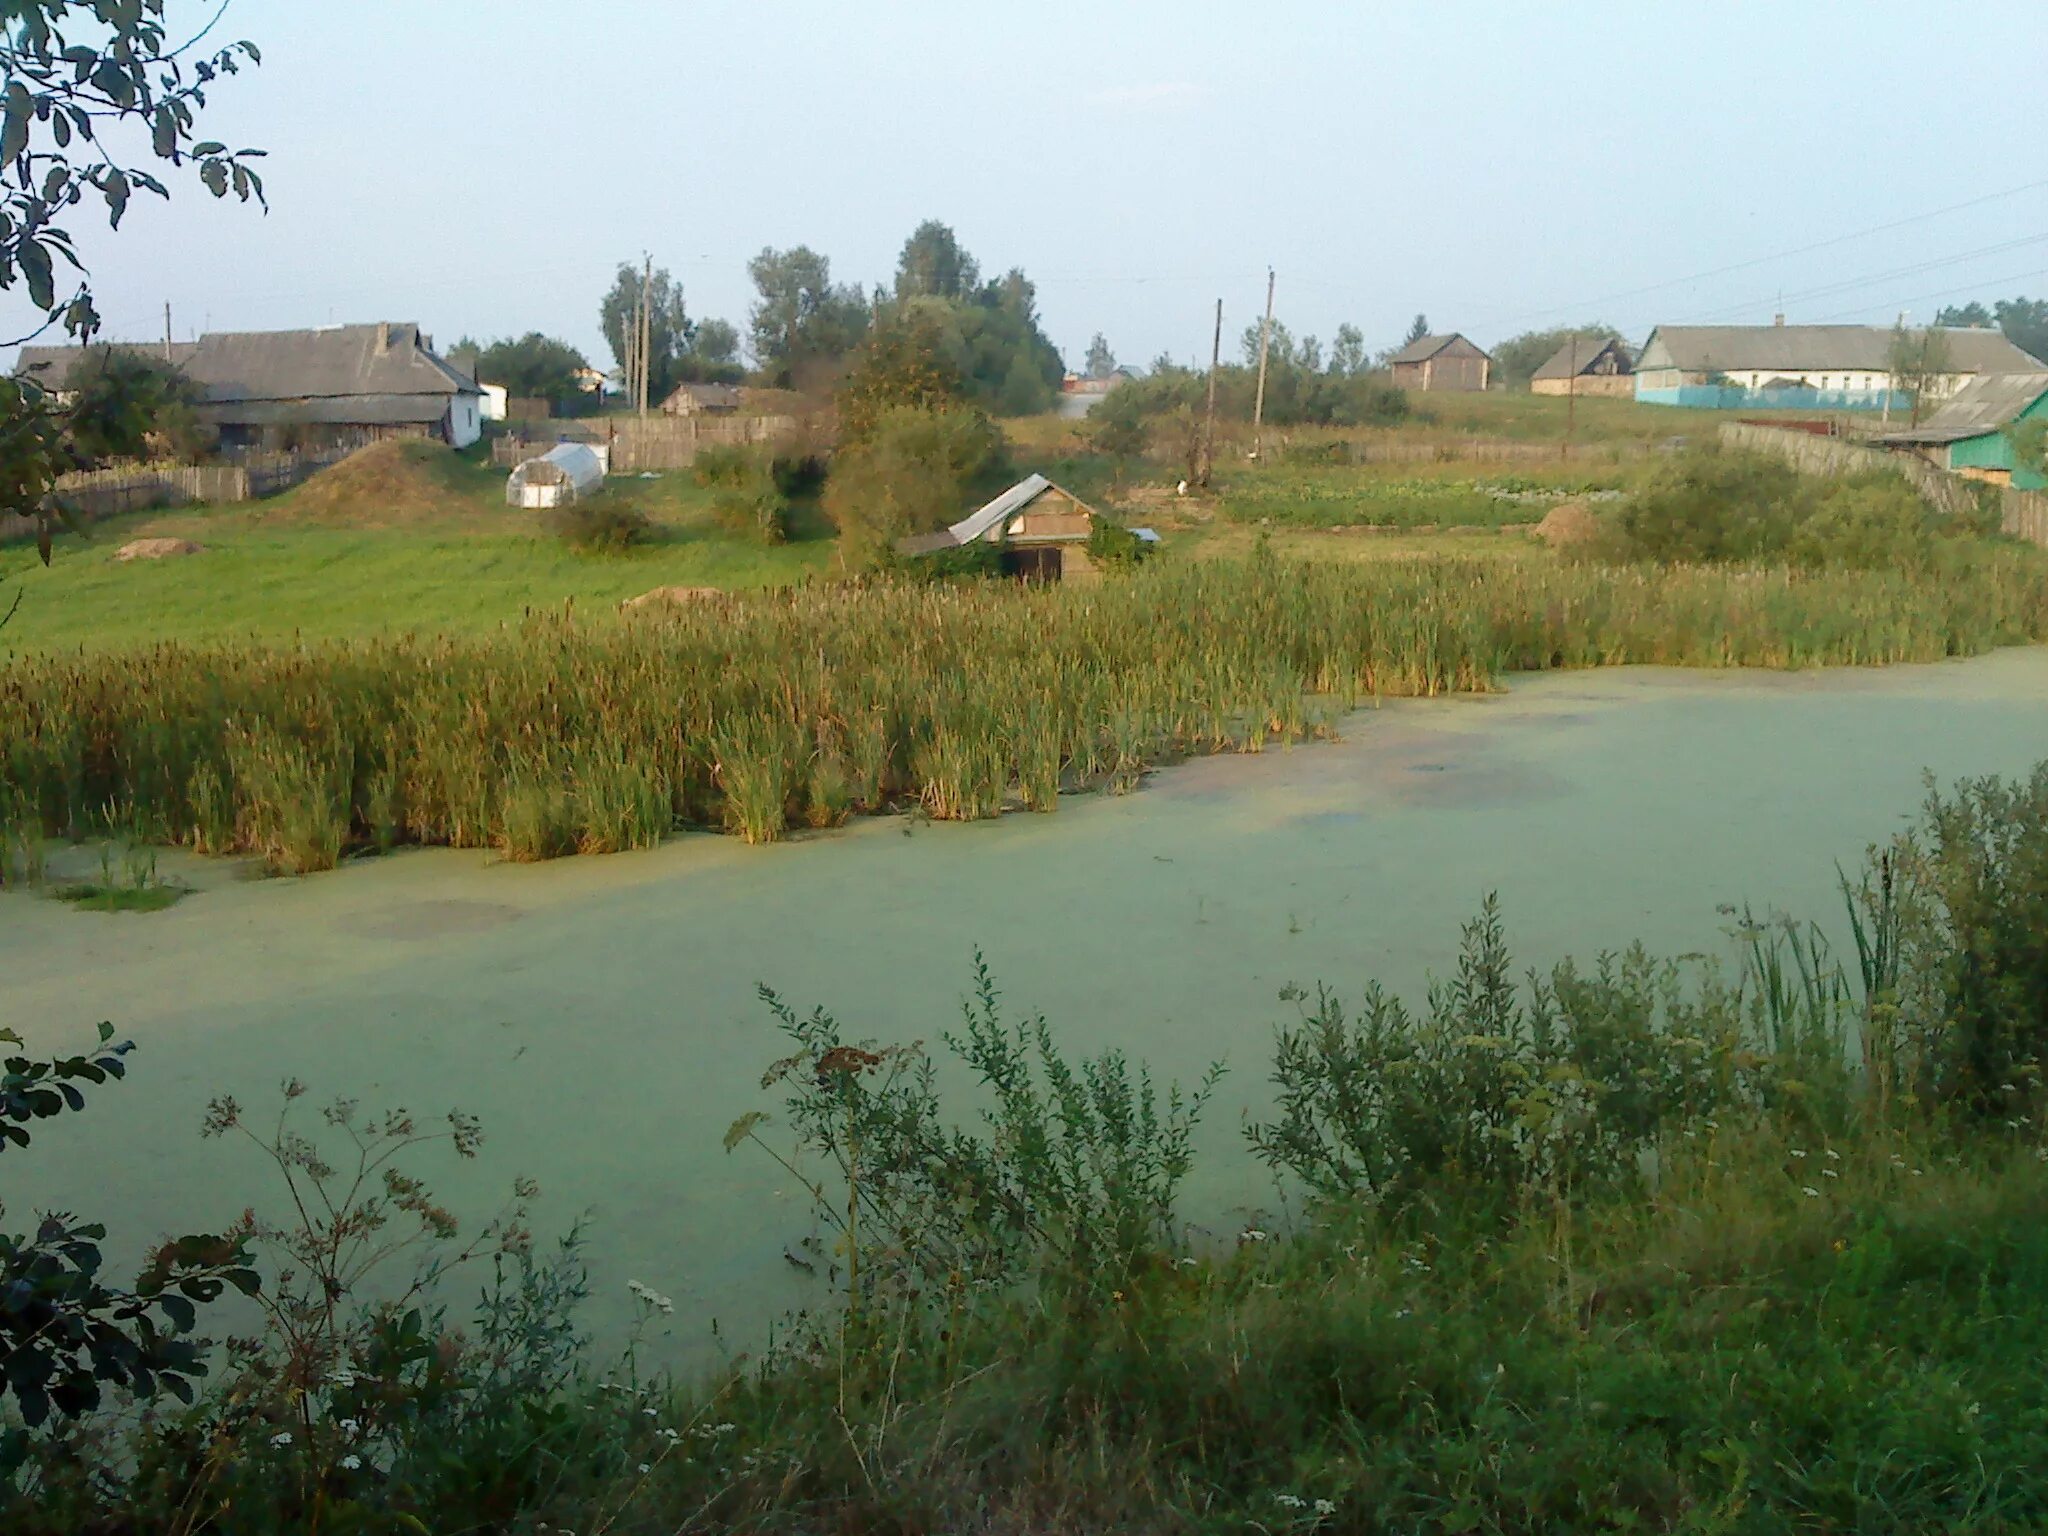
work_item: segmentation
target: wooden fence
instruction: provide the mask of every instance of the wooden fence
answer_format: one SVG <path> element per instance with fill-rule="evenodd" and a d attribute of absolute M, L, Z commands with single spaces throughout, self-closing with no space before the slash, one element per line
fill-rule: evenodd
<path fill-rule="evenodd" d="M 172 463 L 132 464 L 59 476 L 55 493 L 76 519 L 87 522 L 134 511 L 191 503 L 216 504 L 243 502 L 281 493 L 346 455 L 341 449 L 320 452 L 256 456 L 231 464 L 191 465 Z M 0 538 L 24 536 L 35 530 L 31 518 L 0 514 Z"/>
<path fill-rule="evenodd" d="M 492 462 L 506 468 L 547 451 L 562 440 L 610 446 L 610 471 L 615 474 L 687 468 L 703 445 L 768 442 L 796 431 L 799 419 L 782 415 L 759 416 L 691 417 L 651 416 L 644 420 L 634 416 L 555 420 L 543 430 L 516 431 L 492 442 Z"/>

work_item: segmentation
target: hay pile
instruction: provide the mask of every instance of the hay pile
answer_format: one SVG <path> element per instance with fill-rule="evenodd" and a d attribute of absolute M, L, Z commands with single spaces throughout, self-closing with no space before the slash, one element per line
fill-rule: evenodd
<path fill-rule="evenodd" d="M 1600 518 L 1584 501 L 1565 501 L 1553 508 L 1534 529 L 1535 536 L 1554 550 L 1561 551 L 1584 546 L 1597 539 L 1600 529 Z"/>
<path fill-rule="evenodd" d="M 320 471 L 277 503 L 278 512 L 321 521 L 343 522 L 357 526 L 408 522 L 472 509 L 473 503 L 459 482 L 465 467 L 444 444 L 428 440 L 410 439 L 375 443 Z"/>
<path fill-rule="evenodd" d="M 151 537 L 132 541 L 120 547 L 112 557 L 117 561 L 152 560 L 193 555 L 203 552 L 203 546 L 189 540 L 172 537 Z"/>

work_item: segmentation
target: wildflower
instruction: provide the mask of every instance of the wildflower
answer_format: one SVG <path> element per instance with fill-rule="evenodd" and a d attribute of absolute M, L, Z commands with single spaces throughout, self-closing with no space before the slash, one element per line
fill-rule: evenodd
<path fill-rule="evenodd" d="M 642 1462 L 638 1464 L 638 1472 L 642 1474 L 647 1474 L 651 1471 L 651 1467 L 649 1463 Z"/>
<path fill-rule="evenodd" d="M 1268 1239 L 1269 1235 L 1266 1231 L 1254 1228 L 1248 1228 L 1240 1233 L 1240 1242 L 1262 1242 Z"/>
<path fill-rule="evenodd" d="M 1808 1198 L 1819 1198 L 1819 1191 L 1815 1188 L 1808 1186 L 1803 1186 L 1802 1191 Z"/>
<path fill-rule="evenodd" d="M 1824 1150 L 1824 1156 L 1831 1161 L 1840 1161 L 1840 1154 L 1832 1148 Z"/>
<path fill-rule="evenodd" d="M 1300 1509 L 1306 1507 L 1306 1501 L 1299 1497 L 1291 1494 L 1282 1493 L 1275 1495 L 1275 1502 L 1287 1508 L 1294 1509 Z"/>
<path fill-rule="evenodd" d="M 678 1444 L 680 1439 L 679 1433 L 672 1428 L 663 1427 L 659 1432 L 662 1438 L 671 1446 Z"/>
<path fill-rule="evenodd" d="M 1791 1149 L 1789 1155 L 1795 1159 L 1802 1159 L 1806 1158 L 1807 1154 L 1804 1150 L 1796 1149 Z"/>
<path fill-rule="evenodd" d="M 1313 1510 L 1316 1515 L 1323 1517 L 1334 1515 L 1337 1506 L 1333 1501 L 1325 1499 L 1316 1499 L 1313 1504 Z"/>
<path fill-rule="evenodd" d="M 293 1435 L 288 1431 L 283 1431 L 271 1437 L 270 1443 L 272 1447 L 281 1448 L 291 1445 L 293 1441 Z"/>
<path fill-rule="evenodd" d="M 361 1427 L 358 1420 L 351 1418 L 340 1420 L 339 1428 L 345 1433 L 352 1436 L 358 1433 Z"/>
<path fill-rule="evenodd" d="M 652 1407 L 647 1407 L 642 1410 L 644 1416 L 651 1417 L 658 1417 L 658 1410 Z"/>
<path fill-rule="evenodd" d="M 341 1459 L 339 1464 L 342 1469 L 352 1471 L 360 1469 L 361 1461 L 358 1455 L 351 1453 Z"/>
<path fill-rule="evenodd" d="M 1823 1177 L 1832 1178 L 1837 1178 L 1838 1174 L 1834 1169 L 1824 1168 L 1821 1171 Z"/>
<path fill-rule="evenodd" d="M 735 1432 L 737 1428 L 736 1424 L 729 1422 L 723 1422 L 714 1426 L 711 1432 L 715 1435 L 725 1435 Z"/>
<path fill-rule="evenodd" d="M 354 1373 L 349 1370 L 342 1368 L 334 1371 L 329 1378 L 330 1384 L 345 1389 L 355 1385 L 356 1379 Z"/>

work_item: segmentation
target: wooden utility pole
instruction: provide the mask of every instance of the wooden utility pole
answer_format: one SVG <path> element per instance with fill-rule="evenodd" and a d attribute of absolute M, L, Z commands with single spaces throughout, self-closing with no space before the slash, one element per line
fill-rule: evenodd
<path fill-rule="evenodd" d="M 171 304 L 167 301 L 164 307 L 164 359 L 167 365 L 172 363 L 173 355 Z"/>
<path fill-rule="evenodd" d="M 1266 380 L 1268 351 L 1273 320 L 1275 277 L 1273 269 L 1269 268 L 1268 294 L 1263 324 L 1261 329 L 1257 380 L 1255 396 L 1253 459 L 1259 458 L 1262 451 L 1263 398 Z"/>
<path fill-rule="evenodd" d="M 1205 489 L 1210 483 L 1213 460 L 1216 396 L 1220 358 L 1220 342 L 1223 311 L 1223 302 L 1220 296 L 1216 303 L 1215 327 L 1212 343 L 1212 360 L 1208 378 L 1206 410 L 1200 469 L 1197 484 Z"/>
<path fill-rule="evenodd" d="M 1576 362 L 1579 339 L 1575 331 L 1570 340 L 1567 395 L 1568 403 L 1566 432 L 1562 457 L 1569 458 L 1575 423 L 1576 379 Z"/>
<path fill-rule="evenodd" d="M 651 255 L 644 255 L 639 338 L 640 344 L 639 413 L 643 421 L 647 412 L 650 375 L 649 358 L 651 347 Z"/>

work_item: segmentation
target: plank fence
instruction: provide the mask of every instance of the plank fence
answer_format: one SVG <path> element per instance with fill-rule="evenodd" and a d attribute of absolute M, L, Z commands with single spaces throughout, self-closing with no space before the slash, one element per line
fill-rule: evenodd
<path fill-rule="evenodd" d="M 645 420 L 632 416 L 554 420 L 543 429 L 532 427 L 493 440 L 492 463 L 507 468 L 544 453 L 563 440 L 610 446 L 610 471 L 614 474 L 687 468 L 702 446 L 769 442 L 797 431 L 799 418 L 783 415 L 758 416 L 692 417 L 651 416 Z"/>
<path fill-rule="evenodd" d="M 223 504 L 243 502 L 279 494 L 346 455 L 339 449 L 332 451 L 255 456 L 230 464 L 137 463 L 63 475 L 56 482 L 55 494 L 75 519 L 87 523 L 128 512 L 188 504 Z M 33 519 L 6 513 L 0 516 L 0 538 L 25 536 L 35 531 Z"/>
<path fill-rule="evenodd" d="M 1950 515 L 1977 510 L 1980 495 L 1995 492 L 2001 507 L 2003 531 L 2038 545 L 2048 546 L 2048 495 L 1973 481 L 1947 471 L 1910 452 L 1898 452 L 1836 438 L 1743 423 L 1727 423 L 1719 426 L 1720 439 L 1728 445 L 1778 456 L 1805 474 L 1832 476 L 1878 470 L 1904 475 L 1935 508 Z"/>

